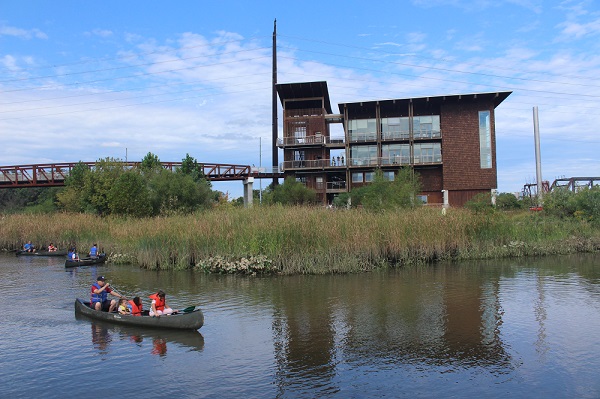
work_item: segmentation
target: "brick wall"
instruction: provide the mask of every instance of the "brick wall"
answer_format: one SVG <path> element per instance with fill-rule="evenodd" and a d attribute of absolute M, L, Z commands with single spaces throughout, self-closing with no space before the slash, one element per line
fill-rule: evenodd
<path fill-rule="evenodd" d="M 449 190 L 489 190 L 497 187 L 496 150 L 494 111 L 493 104 L 467 100 L 457 103 L 446 104 L 441 107 L 441 116 L 443 171 L 443 188 Z M 491 115 L 492 163 L 492 168 L 483 170 L 480 166 L 479 131 L 479 120 L 478 111 L 490 110 Z"/>

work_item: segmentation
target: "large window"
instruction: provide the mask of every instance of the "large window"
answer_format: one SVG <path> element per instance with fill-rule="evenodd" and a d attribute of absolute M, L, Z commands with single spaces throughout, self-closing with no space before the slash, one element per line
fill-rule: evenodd
<path fill-rule="evenodd" d="M 304 122 L 293 122 L 293 135 L 296 141 L 294 142 L 299 143 L 304 143 L 305 141 L 307 130 L 306 123 Z"/>
<path fill-rule="evenodd" d="M 491 134 L 490 115 L 490 111 L 479 111 L 479 127 L 480 149 L 480 167 L 483 169 L 488 169 L 492 167 L 492 155 Z"/>
<path fill-rule="evenodd" d="M 410 164 L 410 144 L 382 144 L 382 164 Z"/>
<path fill-rule="evenodd" d="M 377 164 L 377 145 L 355 145 L 350 148 L 352 161 L 351 165 L 368 165 Z"/>
<path fill-rule="evenodd" d="M 417 116 L 413 117 L 413 136 L 415 139 L 424 138 L 436 138 L 441 137 L 440 128 L 440 119 L 439 115 L 431 115 L 429 116 Z"/>
<path fill-rule="evenodd" d="M 348 127 L 351 141 L 363 141 L 377 140 L 376 118 L 371 119 L 357 119 L 348 121 Z"/>
<path fill-rule="evenodd" d="M 397 117 L 395 118 L 381 118 L 381 124 L 382 140 L 393 140 L 408 139 L 410 134 L 409 127 L 409 117 Z"/>
<path fill-rule="evenodd" d="M 430 163 L 434 163 L 441 162 L 441 143 L 415 143 L 414 146 L 414 164 Z"/>

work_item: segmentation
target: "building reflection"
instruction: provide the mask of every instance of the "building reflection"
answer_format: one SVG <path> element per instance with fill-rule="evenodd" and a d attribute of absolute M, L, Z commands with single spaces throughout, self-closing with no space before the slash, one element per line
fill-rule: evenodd
<path fill-rule="evenodd" d="M 386 273 L 326 278 L 301 276 L 282 279 L 276 295 L 276 314 L 274 318 L 275 351 L 278 365 L 278 383 L 282 391 L 300 389 L 309 379 L 311 385 L 332 389 L 339 364 L 343 363 L 367 367 L 383 363 L 390 364 L 452 368 L 475 366 L 491 367 L 497 370 L 512 368 L 511 357 L 505 349 L 499 331 L 502 320 L 502 310 L 499 299 L 499 276 L 479 273 L 457 273 L 453 268 L 433 267 L 428 270 L 419 269 L 407 278 L 406 272 L 401 277 Z"/>

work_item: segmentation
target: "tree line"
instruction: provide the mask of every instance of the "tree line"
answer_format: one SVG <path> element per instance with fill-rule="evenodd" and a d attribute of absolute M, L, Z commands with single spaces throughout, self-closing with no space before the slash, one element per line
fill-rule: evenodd
<path fill-rule="evenodd" d="M 150 152 L 142 160 L 137 168 L 128 167 L 121 160 L 110 158 L 98 160 L 92 168 L 81 162 L 74 167 L 65 181 L 65 187 L 41 188 L 23 188 L 0 191 L 0 212 L 50 212 L 59 211 L 140 217 L 176 214 L 186 214 L 219 206 L 243 206 L 243 197 L 229 201 L 226 195 L 218 191 L 213 191 L 211 183 L 204 174 L 202 164 L 187 153 L 180 167 L 173 171 L 163 168 L 158 156 Z M 406 167 L 399 170 L 392 180 L 388 180 L 381 170 L 376 170 L 373 182 L 337 196 L 331 205 L 338 208 L 362 208 L 373 211 L 388 211 L 418 207 L 422 204 L 418 197 L 421 190 L 420 175 L 411 168 Z M 575 218 L 600 224 L 600 186 L 573 191 L 563 188 L 556 189 L 544 196 L 543 213 L 564 218 Z M 282 184 L 268 186 L 263 190 L 254 190 L 254 204 L 273 205 L 318 205 L 316 192 L 293 178 L 286 178 Z M 476 212 L 487 212 L 527 209 L 533 204 L 529 198 L 518 198 L 510 193 L 500 193 L 492 206 L 491 194 L 479 194 L 464 206 Z"/>

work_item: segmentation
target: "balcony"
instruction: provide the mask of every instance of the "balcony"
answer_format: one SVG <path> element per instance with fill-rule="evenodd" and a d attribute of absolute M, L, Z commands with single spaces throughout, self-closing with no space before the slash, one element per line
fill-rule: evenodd
<path fill-rule="evenodd" d="M 281 148 L 292 147 L 301 147 L 326 146 L 332 148 L 344 148 L 345 144 L 345 140 L 344 137 L 331 137 L 319 135 L 313 135 L 315 136 L 299 137 L 290 137 L 278 138 L 277 142 L 277 146 Z"/>
<path fill-rule="evenodd" d="M 285 161 L 280 164 L 280 171 L 320 169 L 321 170 L 344 170 L 347 168 L 363 168 L 368 167 L 377 168 L 375 167 L 418 165 L 435 165 L 443 163 L 441 155 L 426 155 L 414 156 L 411 163 L 411 157 L 406 155 L 399 155 L 397 156 L 365 158 L 350 158 L 347 162 L 328 159 Z"/>

